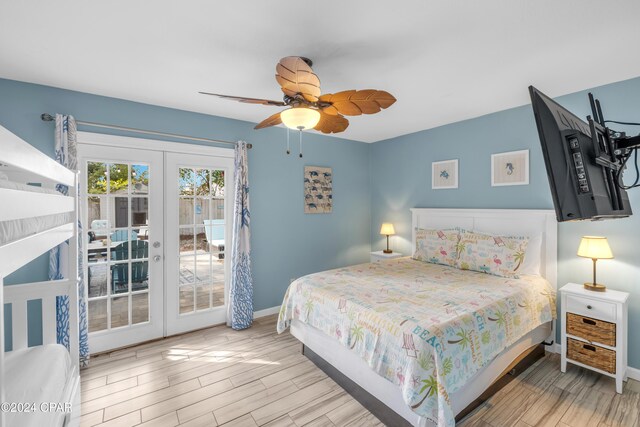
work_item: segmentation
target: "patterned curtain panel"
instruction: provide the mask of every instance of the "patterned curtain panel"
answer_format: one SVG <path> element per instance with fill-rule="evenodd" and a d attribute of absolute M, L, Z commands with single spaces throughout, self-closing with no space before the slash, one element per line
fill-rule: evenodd
<path fill-rule="evenodd" d="M 77 154 L 76 123 L 74 117 L 56 114 L 55 151 L 56 159 L 59 163 L 72 170 L 77 170 Z M 88 330 L 84 273 L 82 262 L 83 258 L 83 237 L 82 224 L 78 222 L 78 269 L 79 335 L 80 367 L 87 366 L 89 361 L 88 336 Z M 71 242 L 67 241 L 50 251 L 49 280 L 58 280 L 63 279 L 65 274 L 68 270 L 68 246 Z M 70 348 L 69 337 L 69 298 L 65 297 L 57 297 L 57 342 Z M 56 189 L 63 194 L 68 194 L 68 186 L 58 184 Z"/>
<path fill-rule="evenodd" d="M 237 330 L 250 327 L 253 319 L 253 289 L 250 254 L 250 219 L 247 151 L 247 142 L 240 141 L 235 146 L 235 168 L 234 172 L 235 186 L 235 198 L 234 203 L 232 249 L 231 257 L 232 267 L 227 320 L 228 325 Z"/>

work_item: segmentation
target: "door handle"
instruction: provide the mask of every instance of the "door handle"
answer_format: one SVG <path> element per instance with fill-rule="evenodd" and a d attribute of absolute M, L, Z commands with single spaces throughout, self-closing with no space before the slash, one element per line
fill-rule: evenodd
<path fill-rule="evenodd" d="M 161 256 L 159 255 L 155 255 L 153 258 L 153 259 L 155 262 L 159 262 L 161 260 Z"/>

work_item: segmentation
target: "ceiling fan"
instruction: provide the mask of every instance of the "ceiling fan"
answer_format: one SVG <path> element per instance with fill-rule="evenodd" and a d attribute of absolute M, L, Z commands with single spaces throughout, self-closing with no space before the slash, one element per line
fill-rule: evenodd
<path fill-rule="evenodd" d="M 284 94 L 283 101 L 233 96 L 204 92 L 199 93 L 247 103 L 290 108 L 272 115 L 257 125 L 254 129 L 260 129 L 284 123 L 290 129 L 304 130 L 313 129 L 326 134 L 343 132 L 349 125 L 349 121 L 343 116 L 355 116 L 363 114 L 375 114 L 395 103 L 396 98 L 385 91 L 371 89 L 342 91 L 334 94 L 321 94 L 319 77 L 312 71 L 312 61 L 306 57 L 290 56 L 281 59 L 276 66 L 276 80 L 280 85 Z"/>

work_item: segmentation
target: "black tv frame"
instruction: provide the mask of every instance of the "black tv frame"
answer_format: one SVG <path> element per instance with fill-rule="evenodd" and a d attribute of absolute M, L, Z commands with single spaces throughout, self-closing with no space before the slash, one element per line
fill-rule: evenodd
<path fill-rule="evenodd" d="M 615 218 L 627 217 L 632 213 L 625 190 L 620 183 L 620 179 L 624 165 L 624 159 L 629 157 L 631 151 L 640 147 L 640 136 L 628 137 L 623 133 L 607 128 L 600 102 L 590 92 L 589 99 L 593 116 L 587 116 L 588 124 L 531 85 L 529 90 L 552 193 L 558 221 Z M 566 175 L 565 183 L 557 182 L 561 171 Z M 598 173 L 599 165 L 604 179 L 602 184 L 599 177 L 593 175 Z M 554 126 L 552 130 L 549 124 L 550 118 L 547 114 L 551 115 Z M 563 152 L 564 166 L 560 161 L 560 152 Z M 611 207 L 605 206 L 604 202 L 608 198 Z M 566 194 L 569 188 L 572 188 L 572 194 Z"/>

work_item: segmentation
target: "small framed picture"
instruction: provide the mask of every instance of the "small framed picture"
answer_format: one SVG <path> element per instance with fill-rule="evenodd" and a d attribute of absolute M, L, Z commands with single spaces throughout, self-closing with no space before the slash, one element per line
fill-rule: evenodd
<path fill-rule="evenodd" d="M 332 168 L 315 166 L 304 166 L 304 213 L 315 214 L 332 213 L 333 198 L 332 197 Z"/>
<path fill-rule="evenodd" d="M 492 154 L 491 159 L 491 186 L 504 186 L 529 185 L 529 150 L 516 151 Z"/>
<path fill-rule="evenodd" d="M 432 189 L 458 189 L 458 159 L 444 161 L 432 162 Z"/>

